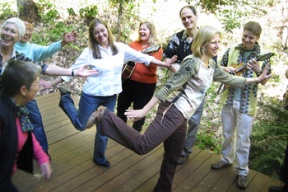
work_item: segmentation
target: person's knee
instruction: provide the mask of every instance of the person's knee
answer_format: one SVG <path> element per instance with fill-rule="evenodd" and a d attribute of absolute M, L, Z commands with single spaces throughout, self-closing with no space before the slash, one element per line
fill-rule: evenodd
<path fill-rule="evenodd" d="M 144 155 L 148 153 L 149 152 L 141 151 L 135 151 L 136 154 L 140 155 Z"/>
<path fill-rule="evenodd" d="M 144 155 L 150 152 L 152 150 L 148 149 L 141 148 L 139 149 L 134 150 L 135 153 L 139 155 Z"/>
<path fill-rule="evenodd" d="M 74 126 L 75 128 L 80 131 L 83 131 L 87 129 L 86 126 L 85 124 L 85 126 L 75 125 Z"/>

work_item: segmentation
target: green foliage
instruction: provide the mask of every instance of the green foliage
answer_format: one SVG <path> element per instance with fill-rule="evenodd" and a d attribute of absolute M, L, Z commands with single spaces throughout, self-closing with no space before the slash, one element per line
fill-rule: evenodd
<path fill-rule="evenodd" d="M 217 154 L 219 154 L 221 149 L 221 143 L 218 138 L 216 138 L 214 133 L 207 130 L 207 131 L 204 132 L 200 131 L 199 132 L 197 135 L 195 143 L 196 147 L 197 146 L 201 149 L 206 150 L 208 149 L 212 151 Z"/>
<path fill-rule="evenodd" d="M 245 17 L 249 16 L 250 15 L 255 15 L 255 13 L 261 14 L 263 15 L 267 13 L 266 10 L 262 9 L 262 6 L 258 6 L 260 2 L 262 4 L 260 5 L 267 4 L 269 5 L 274 3 L 274 0 L 258 1 L 260 0 L 237 0 L 233 1 L 221 0 L 199 0 L 197 4 L 195 5 L 198 5 L 205 11 L 209 13 L 213 13 L 216 15 L 223 25 L 224 30 L 228 33 L 233 33 L 234 28 L 235 29 L 240 28 L 241 24 Z M 188 0 L 185 1 L 190 4 L 191 2 L 194 3 L 194 1 Z"/>
<path fill-rule="evenodd" d="M 59 39 L 59 37 L 62 37 L 65 32 L 68 32 L 73 31 L 71 30 L 73 29 L 71 25 L 68 29 L 65 24 L 66 23 L 60 22 L 58 22 L 58 24 L 57 22 L 55 26 L 54 24 L 52 31 L 48 34 L 50 34 L 50 39 L 53 41 L 55 41 Z"/>
<path fill-rule="evenodd" d="M 76 14 L 73 8 L 67 8 L 68 15 L 71 16 L 76 16 Z"/>
<path fill-rule="evenodd" d="M 214 103 L 217 96 L 218 96 L 217 92 L 220 85 L 220 83 L 213 83 L 208 90 L 206 94 L 205 102 L 208 103 Z"/>
<path fill-rule="evenodd" d="M 61 22 L 57 22 L 56 24 L 51 26 L 49 33 L 45 33 L 45 34 L 41 32 L 42 33 L 33 33 L 32 37 L 32 41 L 37 44 L 44 45 L 51 44 L 49 43 L 57 41 L 61 39 L 62 39 L 64 33 L 66 32 L 66 33 L 71 31 L 73 30 L 72 26 L 67 26 L 65 23 Z"/>
<path fill-rule="evenodd" d="M 288 139 L 288 127 L 287 123 L 288 111 L 282 109 L 280 100 L 270 98 L 268 105 L 260 101 L 261 110 L 266 111 L 265 115 L 261 118 L 256 119 L 254 127 L 253 125 L 253 130 L 251 138 L 250 163 L 250 168 L 271 176 L 278 178 L 278 174 L 283 163 L 284 157 L 284 152 Z"/>
<path fill-rule="evenodd" d="M 14 11 L 9 3 L 5 2 L 4 3 L 0 2 L 0 20 L 3 20 L 11 17 L 15 17 L 19 14 L 18 13 Z"/>
<path fill-rule="evenodd" d="M 281 77 L 279 75 L 275 74 L 274 76 L 273 74 L 269 81 L 273 81 L 277 83 L 279 83 L 281 81 Z"/>
<path fill-rule="evenodd" d="M 43 16 L 41 17 L 44 22 L 51 24 L 55 22 L 55 19 L 59 17 L 59 14 L 57 10 L 53 9 L 54 10 L 49 10 L 45 15 L 41 15 Z"/>
<path fill-rule="evenodd" d="M 118 36 L 117 40 L 125 43 L 129 43 L 131 41 L 130 37 L 131 33 L 137 30 L 138 30 L 138 25 L 141 20 L 145 19 L 145 16 L 140 17 L 139 15 L 140 3 L 144 1 L 142 0 L 135 1 L 133 0 L 109 0 L 110 7 L 116 9 L 118 12 L 117 21 L 114 23 L 116 23 L 114 27 L 112 27 L 112 32 Z M 120 26 L 116 25 L 120 23 Z"/>
<path fill-rule="evenodd" d="M 224 30 L 229 33 L 232 33 L 233 31 L 233 29 L 240 28 L 241 25 L 239 17 L 241 17 L 242 13 L 240 11 L 238 15 L 236 10 L 235 12 L 236 9 L 233 9 L 226 7 L 221 11 L 219 13 L 219 20 L 220 18 L 222 25 L 223 23 Z"/>
<path fill-rule="evenodd" d="M 217 93 L 220 83 L 213 83 L 207 92 L 205 99 L 204 111 L 201 119 L 200 126 L 198 131 L 196 140 L 195 145 L 202 149 L 209 149 L 214 153 L 219 155 L 221 149 L 222 143 L 222 139 L 217 135 L 220 135 L 215 132 L 221 127 L 220 113 L 221 107 L 219 100 L 220 97 Z"/>
<path fill-rule="evenodd" d="M 84 18 L 90 21 L 94 19 L 98 13 L 98 9 L 97 5 L 92 5 L 94 6 L 85 7 L 80 9 L 79 12 L 81 18 Z"/>
<path fill-rule="evenodd" d="M 35 0 L 35 5 L 36 5 L 38 9 L 38 13 L 41 18 L 43 22 L 49 24 L 49 25 L 54 23 L 56 19 L 60 17 L 58 12 L 54 4 L 53 4 L 48 0 L 39 0 L 37 3 Z"/>

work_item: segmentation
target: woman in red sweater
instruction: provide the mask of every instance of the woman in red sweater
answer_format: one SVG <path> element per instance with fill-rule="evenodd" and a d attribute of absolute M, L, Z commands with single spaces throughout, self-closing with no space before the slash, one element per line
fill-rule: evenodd
<path fill-rule="evenodd" d="M 133 102 L 133 109 L 142 109 L 148 102 L 153 96 L 157 81 L 157 73 L 156 75 L 157 65 L 152 64 L 148 67 L 144 65 L 139 63 L 135 63 L 135 67 L 129 79 L 124 79 L 122 85 L 123 91 L 119 94 L 117 102 L 117 116 L 121 118 L 125 122 L 127 122 L 127 118 L 124 114 L 125 112 L 131 105 Z M 138 39 L 130 43 L 129 46 L 135 50 L 144 52 L 152 46 L 156 46 L 158 45 L 156 36 L 156 32 L 154 24 L 150 22 L 146 21 L 140 23 L 139 26 Z M 162 48 L 152 50 L 152 53 L 146 53 L 153 56 L 157 59 L 161 61 L 163 52 Z M 145 121 L 145 117 L 138 121 L 134 122 L 132 127 L 136 130 L 140 132 Z"/>

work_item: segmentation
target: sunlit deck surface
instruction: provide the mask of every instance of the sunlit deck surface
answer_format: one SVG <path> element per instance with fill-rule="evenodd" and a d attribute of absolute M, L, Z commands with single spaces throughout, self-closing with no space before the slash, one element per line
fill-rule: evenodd
<path fill-rule="evenodd" d="M 111 163 L 111 167 L 106 168 L 95 165 L 92 160 L 93 152 L 94 140 L 96 128 L 80 132 L 73 127 L 68 118 L 58 106 L 59 98 L 59 93 L 51 93 L 44 96 L 40 96 L 36 98 L 38 104 L 42 115 L 45 128 L 49 143 L 49 152 L 52 158 L 53 175 L 51 181 L 46 181 L 42 178 L 38 179 L 33 175 L 18 171 L 13 178 L 14 183 L 21 192 L 43 192 L 47 191 L 60 192 L 68 192 L 73 191 L 86 192 L 90 191 L 105 192 L 129 192 L 133 191 L 142 192 L 152 192 L 158 178 L 164 150 L 162 144 L 146 155 L 140 156 L 109 139 L 106 152 L 106 156 Z M 188 162 L 183 165 L 178 166 L 173 185 L 173 192 L 196 191 L 202 192 L 211 191 L 227 192 L 244 191 L 237 188 L 235 171 L 233 167 L 229 167 L 224 169 L 215 171 L 210 169 L 210 165 L 221 158 L 208 151 L 198 149 L 195 146 Z M 249 184 L 246 191 L 257 192 L 268 191 L 269 186 L 283 184 L 278 180 L 274 179 L 250 169 L 248 178 Z M 40 173 L 37 167 L 35 175 Z M 38 166 L 35 161 L 35 167 Z"/>

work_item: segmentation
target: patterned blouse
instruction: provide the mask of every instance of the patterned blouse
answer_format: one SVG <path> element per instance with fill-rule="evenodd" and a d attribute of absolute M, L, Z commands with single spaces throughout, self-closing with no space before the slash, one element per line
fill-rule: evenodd
<path fill-rule="evenodd" d="M 189 40 L 185 29 L 173 35 L 172 36 L 163 54 L 163 58 L 171 58 L 175 55 L 177 55 L 177 59 L 176 63 L 180 63 L 179 64 L 183 61 L 185 57 L 192 54 L 191 47 L 191 45 L 193 41 L 193 38 L 191 41 L 191 39 Z"/>
<path fill-rule="evenodd" d="M 208 68 L 204 65 L 200 59 L 192 55 L 190 55 L 183 61 L 179 70 L 167 81 L 166 85 L 159 90 L 154 96 L 163 102 L 166 101 L 173 102 L 178 110 L 181 112 L 186 119 L 190 119 L 196 110 L 203 100 L 206 93 L 213 81 L 219 81 L 234 87 L 242 87 L 245 83 L 247 79 L 240 77 L 231 75 L 225 72 L 219 67 L 217 65 L 213 59 L 210 60 Z"/>

